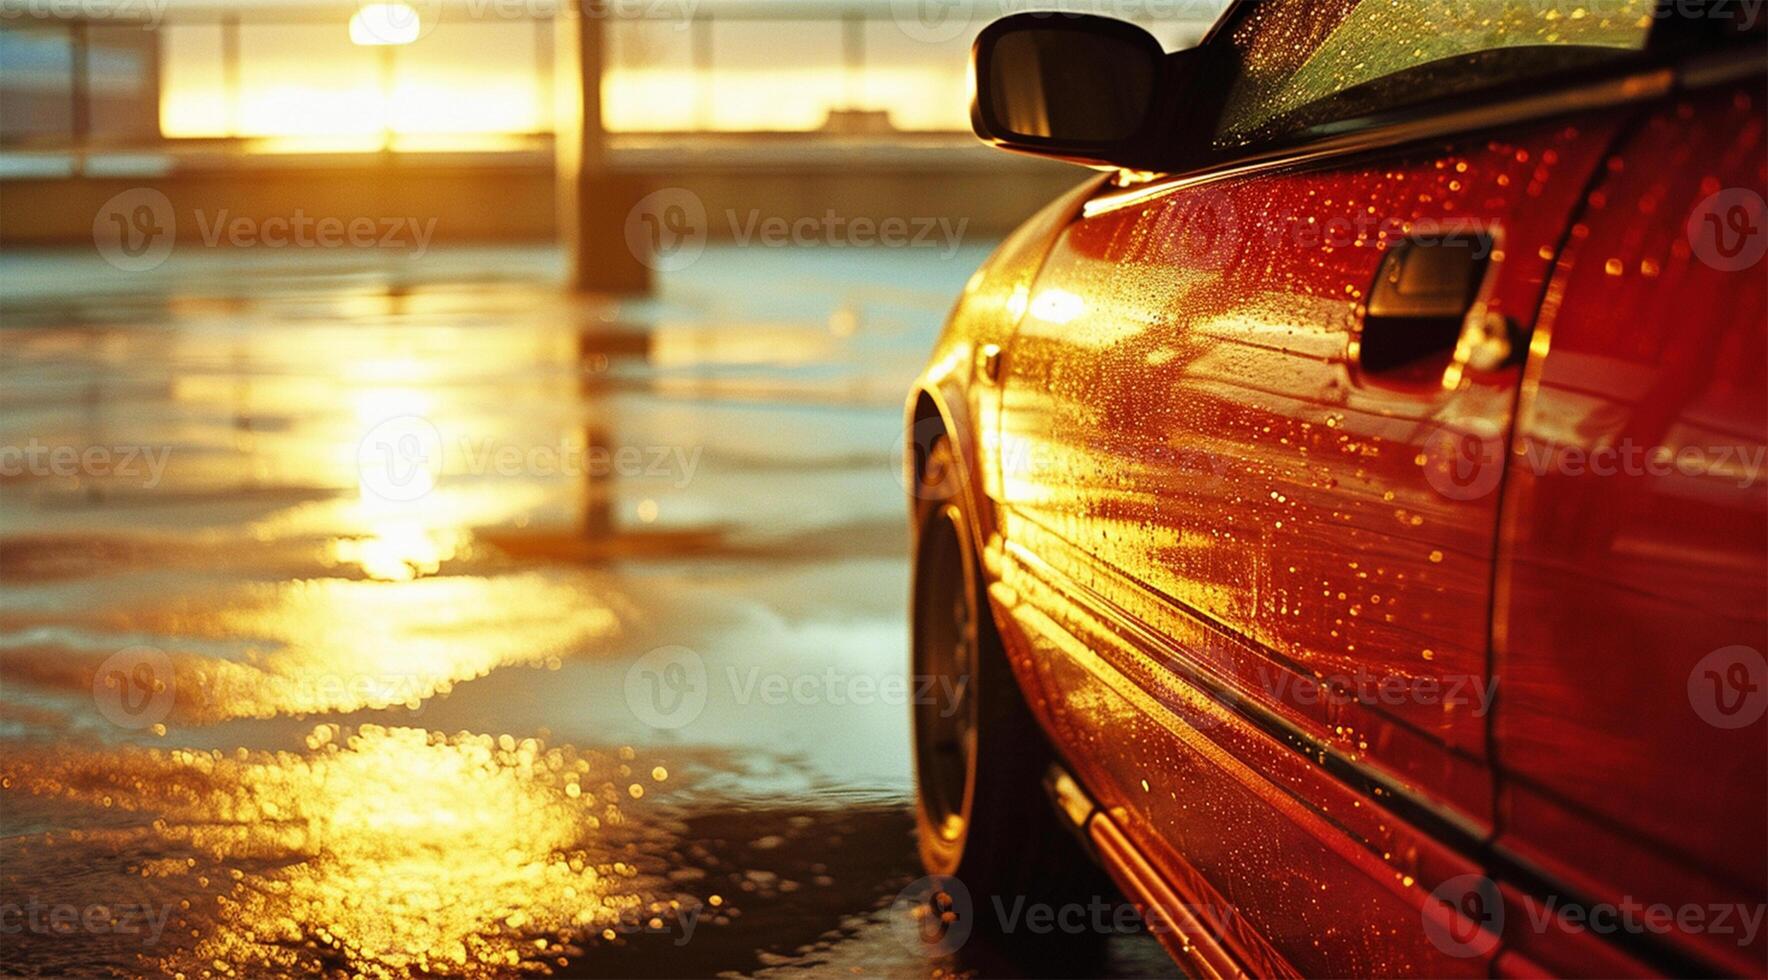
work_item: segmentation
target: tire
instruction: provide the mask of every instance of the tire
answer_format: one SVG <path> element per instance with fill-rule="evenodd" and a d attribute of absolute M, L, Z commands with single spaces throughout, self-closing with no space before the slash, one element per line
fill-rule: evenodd
<path fill-rule="evenodd" d="M 970 533 L 975 525 L 958 486 L 957 460 L 944 435 L 930 447 L 923 477 L 917 486 L 915 556 L 911 606 L 912 664 L 918 690 L 922 677 L 935 676 L 929 697 L 915 699 L 913 718 L 917 777 L 916 820 L 920 859 L 929 875 L 955 878 L 969 895 L 976 930 L 999 933 L 1003 927 L 995 900 L 1004 908 L 1091 900 L 1116 893 L 1057 817 L 1041 782 L 1055 755 L 1031 713 L 1009 663 L 985 596 L 982 576 Z M 1071 954 L 1087 944 L 1085 936 L 1062 936 Z M 1015 947 L 1037 937 L 1015 935 Z M 961 697 L 948 696 L 964 680 Z"/>

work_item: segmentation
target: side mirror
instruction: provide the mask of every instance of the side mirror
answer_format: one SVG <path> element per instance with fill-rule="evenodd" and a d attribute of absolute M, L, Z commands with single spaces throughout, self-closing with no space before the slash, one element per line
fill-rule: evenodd
<path fill-rule="evenodd" d="M 977 37 L 972 52 L 972 124 L 980 139 L 1004 149 L 1091 165 L 1138 169 L 1146 164 L 1149 122 L 1154 110 L 1165 55 L 1157 39 L 1137 26 L 1101 16 L 1026 12 L 990 23 Z"/>

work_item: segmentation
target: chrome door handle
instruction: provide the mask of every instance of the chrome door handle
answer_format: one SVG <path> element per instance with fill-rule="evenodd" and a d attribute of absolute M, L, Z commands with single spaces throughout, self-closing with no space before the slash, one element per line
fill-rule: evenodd
<path fill-rule="evenodd" d="M 1482 370 L 1494 370 L 1508 362 L 1517 350 L 1517 332 L 1509 319 L 1483 309 L 1481 293 L 1493 264 L 1494 236 L 1486 230 L 1459 230 L 1428 238 L 1409 238 L 1395 244 L 1384 255 L 1367 303 L 1355 359 L 1363 372 L 1373 377 L 1407 378 L 1416 375 L 1436 375 L 1453 362 Z"/>

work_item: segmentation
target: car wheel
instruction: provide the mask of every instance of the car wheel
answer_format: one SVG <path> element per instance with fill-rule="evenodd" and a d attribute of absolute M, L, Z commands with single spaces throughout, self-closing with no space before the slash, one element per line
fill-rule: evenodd
<path fill-rule="evenodd" d="M 1040 783 L 1054 756 L 1016 681 L 986 600 L 972 538 L 973 519 L 957 486 L 957 463 L 948 440 L 942 438 L 932 446 L 917 491 L 917 527 L 912 598 L 912 653 L 915 687 L 929 696 L 914 698 L 913 719 L 917 781 L 916 817 L 920 857 L 929 874 L 957 878 L 973 902 L 975 927 L 1000 932 L 995 899 L 1002 909 L 1075 901 L 1086 902 L 1113 892 L 1073 837 L 1063 829 Z M 1084 937 L 1066 936 L 1070 945 Z"/>

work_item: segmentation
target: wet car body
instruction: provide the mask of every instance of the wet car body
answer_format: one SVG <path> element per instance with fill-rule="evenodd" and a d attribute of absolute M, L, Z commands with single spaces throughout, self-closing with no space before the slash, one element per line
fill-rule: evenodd
<path fill-rule="evenodd" d="M 1659 11 L 1636 52 L 1441 98 L 1353 105 L 1270 138 L 1220 139 L 1183 165 L 1089 181 L 1027 222 L 970 281 L 907 404 L 912 487 L 935 439 L 950 442 L 981 594 L 1026 703 L 1060 760 L 1050 780 L 1063 812 L 1129 896 L 1173 921 L 1160 937 L 1190 973 L 1202 975 L 1763 974 L 1768 937 L 1716 926 L 1717 909 L 1748 917 L 1768 897 L 1768 722 L 1747 715 L 1768 641 L 1768 486 L 1749 473 L 1768 445 L 1768 289 L 1755 245 L 1768 173 L 1761 35 L 1736 43 L 1688 42 Z M 1162 85 L 1242 72 L 1277 49 L 1324 51 L 1360 5 L 1241 4 L 1179 68 L 1168 55 Z M 1435 245 L 1474 269 L 1448 344 L 1407 348 L 1418 330 L 1389 287 Z M 1594 915 L 1657 905 L 1707 918 L 1601 928 Z M 1235 113 L 1232 96 L 1156 118 L 1169 129 Z"/>

